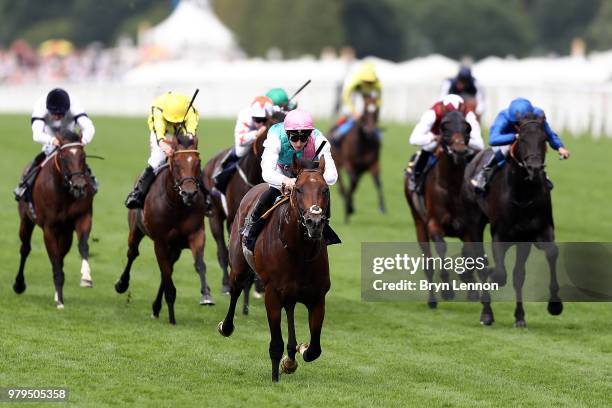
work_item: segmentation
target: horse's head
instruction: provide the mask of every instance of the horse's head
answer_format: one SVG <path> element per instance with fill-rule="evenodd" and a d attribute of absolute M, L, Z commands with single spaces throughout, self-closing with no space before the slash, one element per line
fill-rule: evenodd
<path fill-rule="evenodd" d="M 201 174 L 200 157 L 197 148 L 198 142 L 196 137 L 191 138 L 181 135 L 173 138 L 172 146 L 173 148 L 173 153 L 169 160 L 170 171 L 174 185 L 174 189 L 177 191 L 185 205 L 191 206 L 194 202 L 198 193 L 201 189 Z"/>
<path fill-rule="evenodd" d="M 452 157 L 455 164 L 464 163 L 469 152 L 468 147 L 471 129 L 470 125 L 466 120 L 464 114 L 458 111 L 450 111 L 444 115 L 440 123 L 440 132 L 441 138 L 440 143 L 442 147 L 447 154 Z"/>
<path fill-rule="evenodd" d="M 378 103 L 378 95 L 375 91 L 364 95 L 364 109 L 361 118 L 361 126 L 362 132 L 366 137 L 371 138 L 375 138 L 378 125 L 379 108 Z"/>
<path fill-rule="evenodd" d="M 58 172 L 61 176 L 71 196 L 78 199 L 85 195 L 88 184 L 86 157 L 80 135 L 71 131 L 63 130 L 55 135 L 60 142 L 55 159 L 55 165 Z"/>
<path fill-rule="evenodd" d="M 516 127 L 518 135 L 517 139 L 511 147 L 510 156 L 515 160 L 518 165 L 526 170 L 528 179 L 533 181 L 542 175 L 545 165 L 545 159 L 547 135 L 544 127 L 545 121 L 545 116 L 531 113 L 521 119 Z"/>
<path fill-rule="evenodd" d="M 323 229 L 328 220 L 326 216 L 326 210 L 329 205 L 329 188 L 323 176 L 325 165 L 325 161 L 323 157 L 317 162 L 301 160 L 294 156 L 292 169 L 297 176 L 295 185 L 291 193 L 291 206 L 299 212 L 299 219 L 301 224 L 305 227 L 308 238 L 314 240 L 318 240 L 322 238 Z"/>

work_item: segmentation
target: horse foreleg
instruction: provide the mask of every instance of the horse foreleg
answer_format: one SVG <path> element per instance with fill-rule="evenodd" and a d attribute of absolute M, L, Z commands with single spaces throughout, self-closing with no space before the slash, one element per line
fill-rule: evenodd
<path fill-rule="evenodd" d="M 241 246 L 237 243 L 233 243 L 233 255 L 231 265 L 231 272 L 229 276 L 230 294 L 230 302 L 226 316 L 218 325 L 218 330 L 221 335 L 228 337 L 234 332 L 234 324 L 233 322 L 235 314 L 236 305 L 241 293 L 244 289 L 246 282 L 249 278 L 252 272 L 242 253 Z"/>
<path fill-rule="evenodd" d="M 287 356 L 282 359 L 281 364 L 281 368 L 283 373 L 290 374 L 294 373 L 298 366 L 295 356 L 297 351 L 297 343 L 295 330 L 294 317 L 294 312 L 295 304 L 291 304 L 284 307 L 286 312 L 288 329 Z"/>
<path fill-rule="evenodd" d="M 444 239 L 444 233 L 442 228 L 432 219 L 429 220 L 428 227 L 429 235 L 434 243 L 436 251 L 441 259 L 446 258 L 447 245 Z M 448 289 L 442 289 L 442 298 L 445 300 L 452 300 L 455 296 L 454 291 L 449 283 L 449 271 L 442 265 L 440 272 L 440 276 L 442 281 Z"/>
<path fill-rule="evenodd" d="M 180 249 L 171 248 L 162 243 L 155 242 L 154 247 L 157 260 L 161 273 L 161 280 L 163 287 L 164 295 L 168 309 L 169 323 L 174 325 L 176 322 L 174 311 L 174 304 L 176 297 L 176 289 L 172 280 L 172 272 L 174 263 L 178 258 L 178 254 L 180 254 Z"/>
<path fill-rule="evenodd" d="M 230 290 L 229 283 L 228 267 L 229 261 L 228 249 L 225 241 L 223 219 L 218 210 L 216 210 L 214 214 L 209 219 L 209 223 L 211 231 L 216 243 L 217 249 L 217 256 L 219 264 L 222 270 L 222 283 L 221 294 L 229 294 Z"/>
<path fill-rule="evenodd" d="M 522 295 L 522 288 L 524 284 L 525 276 L 525 265 L 531 249 L 531 243 L 517 243 L 517 245 L 515 266 L 513 272 L 513 284 L 515 292 L 516 304 L 514 316 L 515 316 L 515 327 L 519 328 L 526 327 L 526 323 L 524 318 L 525 314 L 523 306 Z"/>
<path fill-rule="evenodd" d="M 20 260 L 19 269 L 14 282 L 13 287 L 14 290 L 18 295 L 24 292 L 26 288 L 24 273 L 25 262 L 31 250 L 31 237 L 35 224 L 28 218 L 26 214 L 22 214 L 19 235 L 21 241 L 20 254 Z"/>
<path fill-rule="evenodd" d="M 80 287 L 87 287 L 91 288 L 93 285 L 90 266 L 88 261 L 89 255 L 89 246 L 88 241 L 92 226 L 92 214 L 88 213 L 77 220 L 75 227 L 78 239 L 78 249 L 82 259 Z"/>
<path fill-rule="evenodd" d="M 320 338 L 325 312 L 325 298 L 323 294 L 315 303 L 307 305 L 309 317 L 310 340 L 310 344 L 300 344 L 297 348 L 302 355 L 305 362 L 311 362 L 318 358 L 322 352 L 320 342 Z"/>
<path fill-rule="evenodd" d="M 189 244 L 194 260 L 194 267 L 199 276 L 201 285 L 200 292 L 202 296 L 199 302 L 200 305 L 214 305 L 215 303 L 211 295 L 209 287 L 206 280 L 206 265 L 204 261 L 203 252 L 204 254 L 205 236 L 204 230 L 203 228 L 199 230 L 188 239 Z"/>
<path fill-rule="evenodd" d="M 550 273 L 550 277 L 549 290 L 550 296 L 547 308 L 549 313 L 552 315 L 560 315 L 563 310 L 563 304 L 558 292 L 559 292 L 559 285 L 557 279 L 556 266 L 558 255 L 558 249 L 557 244 L 553 241 L 554 237 L 551 233 L 537 240 L 540 242 L 535 243 L 537 248 L 545 251 L 545 253 Z"/>
<path fill-rule="evenodd" d="M 427 229 L 424 223 L 420 218 L 421 217 L 413 210 L 413 214 L 415 222 L 415 227 L 418 241 L 424 255 L 427 258 L 431 257 L 431 249 L 429 241 L 429 237 Z M 437 301 L 432 285 L 429 285 L 430 289 L 429 290 L 428 304 L 429 308 L 434 309 L 437 307 Z M 434 270 L 428 264 L 424 269 L 427 281 L 431 284 L 433 282 Z"/>
<path fill-rule="evenodd" d="M 272 366 L 272 382 L 279 382 L 279 367 L 283 352 L 284 345 L 281 328 L 281 314 L 282 306 L 276 290 L 268 288 L 265 292 L 265 303 L 271 338 L 269 346 L 269 354 Z"/>
<path fill-rule="evenodd" d="M 145 233 L 143 233 L 135 223 L 131 223 L 128 238 L 127 265 L 119 279 L 115 284 L 115 290 L 119 293 L 123 293 L 129 288 L 130 273 L 133 262 L 139 255 L 139 245 Z"/>
<path fill-rule="evenodd" d="M 497 236 L 493 236 L 493 255 L 495 264 L 493 272 L 490 275 L 491 280 L 501 286 L 506 285 L 507 273 L 505 267 L 505 256 L 510 245 L 504 242 L 500 242 Z M 480 318 L 480 323 L 484 325 L 491 325 L 494 321 L 494 315 L 491 306 L 491 301 L 490 294 L 487 290 L 482 292 L 481 302 L 483 306 Z M 483 277 L 487 275 L 487 273 L 483 273 Z"/>
<path fill-rule="evenodd" d="M 354 214 L 353 195 L 357 186 L 359 177 L 355 171 L 351 169 L 346 169 L 349 176 L 350 182 L 349 188 L 345 196 L 345 223 L 348 223 L 350 215 Z"/>
<path fill-rule="evenodd" d="M 383 192 L 382 187 L 382 183 L 380 177 L 380 167 L 377 161 L 370 169 L 374 182 L 375 186 L 377 190 L 379 206 L 379 211 L 384 214 L 386 211 Z"/>
<path fill-rule="evenodd" d="M 60 228 L 53 228 L 46 227 L 44 230 L 44 239 L 49 258 L 52 265 L 55 293 L 54 300 L 58 309 L 63 309 L 64 307 L 63 292 L 64 278 L 63 264 L 64 258 L 71 246 L 73 233 L 72 229 Z"/>

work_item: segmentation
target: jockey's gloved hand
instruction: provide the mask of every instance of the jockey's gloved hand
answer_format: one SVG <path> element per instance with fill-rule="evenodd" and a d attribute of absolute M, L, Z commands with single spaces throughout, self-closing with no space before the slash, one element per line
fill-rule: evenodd
<path fill-rule="evenodd" d="M 560 147 L 558 150 L 558 152 L 560 156 L 561 159 L 567 159 L 570 157 L 570 153 L 569 150 L 564 147 Z"/>
<path fill-rule="evenodd" d="M 171 147 L 170 142 L 164 139 L 159 142 L 159 145 L 161 149 L 167 156 L 171 156 L 173 152 L 172 145 Z"/>
<path fill-rule="evenodd" d="M 286 110 L 289 111 L 295 110 L 298 106 L 297 102 L 292 101 L 287 104 L 287 106 Z"/>
<path fill-rule="evenodd" d="M 289 192 L 294 188 L 296 180 L 295 178 L 290 178 L 286 177 L 282 185 L 283 191 Z"/>
<path fill-rule="evenodd" d="M 192 133 L 186 133 L 185 135 L 188 139 L 193 140 L 194 136 Z"/>

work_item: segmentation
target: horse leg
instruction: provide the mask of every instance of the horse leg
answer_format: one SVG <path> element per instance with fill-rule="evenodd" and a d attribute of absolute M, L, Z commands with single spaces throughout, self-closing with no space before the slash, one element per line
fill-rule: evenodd
<path fill-rule="evenodd" d="M 209 223 L 211 230 L 211 232 L 215 240 L 217 248 L 217 256 L 219 264 L 222 270 L 222 285 L 221 294 L 230 294 L 228 268 L 229 260 L 228 249 L 225 241 L 224 234 L 223 218 L 222 218 L 217 209 L 213 216 L 209 218 Z"/>
<path fill-rule="evenodd" d="M 552 315 L 560 315 L 563 310 L 563 304 L 559 295 L 559 285 L 557 280 L 556 267 L 559 249 L 554 241 L 554 236 L 551 229 L 543 237 L 539 238 L 537 243 L 535 243 L 537 248 L 544 251 L 550 271 L 550 277 L 549 290 L 550 296 L 547 308 L 549 313 Z"/>
<path fill-rule="evenodd" d="M 250 272 L 249 276 L 245 281 L 243 287 L 243 294 L 244 292 L 243 301 L 243 307 L 242 314 L 246 316 L 247 315 L 249 314 L 250 300 L 250 290 L 254 283 L 256 277 L 254 272 Z"/>
<path fill-rule="evenodd" d="M 89 255 L 89 246 L 88 241 L 92 226 L 92 213 L 88 213 L 78 219 L 75 225 L 78 241 L 78 249 L 82 259 L 80 287 L 87 287 L 91 288 L 93 285 L 90 266 L 88 261 Z"/>
<path fill-rule="evenodd" d="M 19 234 L 21 242 L 20 255 L 20 260 L 19 269 L 14 281 L 13 288 L 18 295 L 24 292 L 26 288 L 24 273 L 25 262 L 31 250 L 31 237 L 35 224 L 29 219 L 25 213 L 21 217 Z"/>
<path fill-rule="evenodd" d="M 248 289 L 247 282 L 253 273 L 241 253 L 239 254 L 232 259 L 231 268 L 231 272 L 229 277 L 230 293 L 230 302 L 226 316 L 218 325 L 218 330 L 221 335 L 228 337 L 234 332 L 234 321 L 236 305 L 242 291 L 247 287 L 245 294 L 246 296 L 248 293 Z"/>
<path fill-rule="evenodd" d="M 272 366 L 272 382 L 279 382 L 279 367 L 283 352 L 284 344 L 281 329 L 281 317 L 282 305 L 275 290 L 268 288 L 265 292 L 265 303 L 271 338 L 269 345 L 269 354 Z"/>
<path fill-rule="evenodd" d="M 160 286 L 159 286 L 157 294 L 152 305 L 152 318 L 158 319 L 161 310 L 162 304 L 162 299 L 164 292 L 164 284 L 163 280 L 160 280 Z"/>
<path fill-rule="evenodd" d="M 437 252 L 440 258 L 444 259 L 446 255 L 447 249 L 447 245 L 443 237 L 444 237 L 442 228 L 431 218 L 428 224 L 428 231 L 429 235 L 434 243 Z M 442 298 L 445 300 L 450 300 L 454 299 L 455 295 L 453 290 L 449 283 L 449 272 L 442 266 L 440 273 L 441 279 L 442 281 L 448 289 L 442 289 Z"/>
<path fill-rule="evenodd" d="M 309 344 L 301 344 L 297 346 L 297 349 L 302 355 L 305 362 L 311 362 L 318 358 L 322 352 L 320 342 L 320 338 L 325 312 L 325 298 L 322 294 L 319 299 L 314 303 L 307 305 L 309 316 L 310 342 Z"/>
<path fill-rule="evenodd" d="M 490 277 L 492 281 L 500 284 L 500 286 L 505 286 L 507 275 L 504 262 L 506 253 L 510 245 L 507 243 L 503 243 L 499 241 L 498 237 L 494 236 L 493 243 L 493 254 L 495 265 L 494 270 Z M 484 291 L 481 298 L 481 302 L 483 306 L 480 318 L 480 323 L 484 325 L 491 325 L 494 321 L 494 317 L 491 305 L 491 299 L 488 291 Z M 490 272 L 483 272 L 481 276 L 487 276 Z"/>
<path fill-rule="evenodd" d="M 297 351 L 297 344 L 295 331 L 294 318 L 294 312 L 295 304 L 290 304 L 285 306 L 288 328 L 287 356 L 281 360 L 281 368 L 284 374 L 290 374 L 294 373 L 298 366 L 295 356 Z"/>
<path fill-rule="evenodd" d="M 133 262 L 139 255 L 139 245 L 144 236 L 144 234 L 135 223 L 131 224 L 128 239 L 128 245 L 127 258 L 128 260 L 125 268 L 119 279 L 115 284 L 115 290 L 119 293 L 123 293 L 129 288 L 130 273 Z M 159 313 L 159 309 L 158 308 L 157 317 Z"/>
<path fill-rule="evenodd" d="M 531 249 L 531 244 L 523 242 L 518 244 L 517 245 L 515 266 L 513 272 L 513 284 L 515 292 L 516 304 L 514 316 L 515 316 L 515 327 L 520 328 L 526 327 L 526 323 L 524 318 L 525 314 L 523 307 L 522 294 L 522 288 L 524 284 L 525 276 L 525 265 Z"/>
<path fill-rule="evenodd" d="M 359 177 L 356 172 L 352 169 L 346 169 L 349 176 L 350 182 L 349 188 L 345 196 L 345 223 L 349 223 L 349 218 L 354 212 L 353 199 L 353 195 L 356 189 L 358 182 Z"/>
<path fill-rule="evenodd" d="M 199 276 L 201 284 L 201 288 L 200 292 L 202 296 L 199 302 L 200 305 L 214 305 L 215 303 L 211 295 L 209 287 L 206 280 L 206 265 L 203 257 L 205 241 L 205 233 L 203 228 L 188 238 L 188 242 L 194 259 L 194 267 Z"/>
<path fill-rule="evenodd" d="M 417 239 L 425 257 L 431 257 L 431 249 L 429 241 L 429 237 L 427 229 L 423 221 L 419 218 L 419 214 L 414 214 L 416 234 L 417 234 Z M 437 307 L 437 300 L 434 292 L 430 284 L 428 303 L 429 308 L 434 309 Z M 434 270 L 429 267 L 425 267 L 424 270 L 428 283 L 433 283 Z"/>
<path fill-rule="evenodd" d="M 380 177 L 380 167 L 377 161 L 370 169 L 371 174 L 372 174 L 375 186 L 377 190 L 379 205 L 379 211 L 384 214 L 386 211 L 383 194 L 382 187 L 382 183 Z"/>
<path fill-rule="evenodd" d="M 44 238 L 45 244 L 52 266 L 55 291 L 54 300 L 58 309 L 63 309 L 64 307 L 63 293 L 64 277 L 63 264 L 64 258 L 70 248 L 72 241 L 72 229 L 64 228 L 52 228 L 46 227 L 44 230 Z"/>
<path fill-rule="evenodd" d="M 172 280 L 172 271 L 174 263 L 178 258 L 178 254 L 180 254 L 180 249 L 172 248 L 165 245 L 165 244 L 156 242 L 154 246 L 156 256 L 161 273 L 161 280 L 164 292 L 164 295 L 168 309 L 169 319 L 169 323 L 174 325 L 176 322 L 174 311 L 174 304 L 176 297 L 176 289 Z"/>

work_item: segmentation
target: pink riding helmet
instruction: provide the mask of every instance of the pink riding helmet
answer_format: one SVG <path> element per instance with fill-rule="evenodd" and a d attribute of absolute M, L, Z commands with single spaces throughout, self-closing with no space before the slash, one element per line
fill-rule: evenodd
<path fill-rule="evenodd" d="M 284 126 L 285 130 L 310 130 L 314 129 L 314 126 L 312 117 L 307 111 L 296 109 L 289 112 L 286 116 L 284 120 Z"/>

